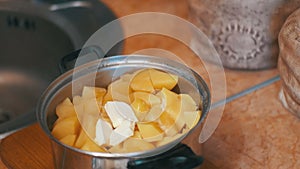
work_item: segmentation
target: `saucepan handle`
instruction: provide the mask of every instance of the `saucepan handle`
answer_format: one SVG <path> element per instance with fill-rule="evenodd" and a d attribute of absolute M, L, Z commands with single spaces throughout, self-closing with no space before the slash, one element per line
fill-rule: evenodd
<path fill-rule="evenodd" d="M 161 154 L 153 157 L 149 157 L 135 160 L 130 160 L 127 165 L 127 169 L 158 169 L 162 168 L 167 169 L 189 169 L 194 168 L 200 166 L 203 162 L 204 161 L 203 157 L 195 155 L 191 148 L 184 144 L 180 143 L 178 145 L 164 153 Z"/>
<path fill-rule="evenodd" d="M 79 64 L 83 64 L 93 60 L 98 59 L 105 57 L 106 57 L 103 51 L 100 47 L 96 46 L 89 46 L 81 49 L 79 49 L 64 56 L 61 60 L 59 64 L 59 67 L 61 74 L 65 73 L 65 72 L 74 68 L 76 63 L 76 67 L 77 66 L 81 65 Z M 80 61 L 82 62 L 78 64 L 77 60 L 80 57 L 84 57 L 84 61 Z"/>

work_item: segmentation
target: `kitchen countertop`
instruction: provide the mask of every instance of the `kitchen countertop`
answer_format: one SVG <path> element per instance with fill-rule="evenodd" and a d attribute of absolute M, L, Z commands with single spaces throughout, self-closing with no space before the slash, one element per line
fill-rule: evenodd
<path fill-rule="evenodd" d="M 230 169 L 247 168 L 263 169 L 267 168 L 274 169 L 281 169 L 300 168 L 300 141 L 300 120 L 283 108 L 278 98 L 278 94 L 281 86 L 281 82 L 277 81 L 226 104 L 222 118 L 216 130 L 213 134 L 202 146 L 202 150 L 200 150 L 200 145 L 192 140 L 197 140 L 200 130 L 195 130 L 184 142 L 188 144 L 197 152 L 201 152 L 206 160 L 205 165 L 201 167 L 205 169 L 211 168 Z M 25 169 L 25 168 L 36 169 L 53 168 L 53 163 L 52 159 L 49 139 L 43 133 L 38 124 L 34 124 L 2 140 L 1 145 L 0 153 L 2 160 L 0 164 L 0 168 Z M 201 75 L 208 81 L 208 77 L 200 62 L 188 48 L 188 47 L 171 38 L 155 35 L 133 36 L 125 40 L 124 54 L 128 54 L 136 52 L 141 54 L 145 48 L 160 48 L 173 53 L 180 57 L 186 64 Z M 188 20 L 188 13 L 187 2 L 184 0 L 154 0 L 148 1 L 130 0 L 126 1 L 118 0 L 102 0 L 120 17 L 138 12 L 166 12 Z M 233 95 L 273 77 L 278 74 L 277 69 L 273 69 L 256 71 L 241 71 L 225 69 L 227 89 L 227 96 Z"/>

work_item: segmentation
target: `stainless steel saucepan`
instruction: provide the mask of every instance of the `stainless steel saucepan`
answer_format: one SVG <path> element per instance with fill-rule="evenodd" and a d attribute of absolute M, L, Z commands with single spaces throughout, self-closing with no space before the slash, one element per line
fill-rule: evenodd
<path fill-rule="evenodd" d="M 201 76 L 182 64 L 165 58 L 150 56 L 133 55 L 131 56 L 113 56 L 100 59 L 82 65 L 63 74 L 53 82 L 50 85 L 44 93 L 37 107 L 37 115 L 38 121 L 44 131 L 51 140 L 54 157 L 55 165 L 57 169 L 84 168 L 92 169 L 109 168 L 143 168 L 146 166 L 169 168 L 190 168 L 200 165 L 203 159 L 193 153 L 191 149 L 180 143 L 184 138 L 188 137 L 191 132 L 203 122 L 208 112 L 210 105 L 210 93 L 208 88 Z M 174 89 L 178 92 L 189 94 L 194 98 L 202 111 L 202 115 L 197 125 L 187 133 L 167 144 L 148 151 L 129 153 L 110 153 L 90 152 L 77 149 L 63 144 L 52 135 L 51 132 L 54 123 L 57 118 L 55 111 L 57 104 L 67 97 L 71 98 L 75 94 L 80 94 L 80 86 L 95 84 L 95 86 L 105 87 L 115 79 L 126 73 L 130 73 L 143 68 L 153 68 L 165 71 L 179 76 L 178 86 Z M 74 89 L 75 85 L 79 88 Z"/>

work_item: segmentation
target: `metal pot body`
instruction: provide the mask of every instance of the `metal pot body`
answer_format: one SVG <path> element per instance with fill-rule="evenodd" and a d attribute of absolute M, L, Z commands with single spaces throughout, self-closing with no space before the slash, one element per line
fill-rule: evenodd
<path fill-rule="evenodd" d="M 154 156 L 168 151 L 179 143 L 191 132 L 202 123 L 209 109 L 210 103 L 210 94 L 207 86 L 203 79 L 196 73 L 182 64 L 168 59 L 150 56 L 112 56 L 112 57 L 96 60 L 80 66 L 63 74 L 50 85 L 41 98 L 37 108 L 37 118 L 43 130 L 49 137 L 51 139 L 55 165 L 57 169 L 74 169 L 76 168 L 81 169 L 86 168 L 90 169 L 107 168 L 126 168 L 128 161 Z M 100 87 L 106 87 L 110 83 L 125 73 L 130 73 L 143 68 L 153 68 L 165 71 L 179 76 L 178 87 L 174 88 L 177 92 L 190 94 L 198 104 L 202 112 L 202 116 L 197 125 L 191 130 L 177 139 L 167 144 L 145 152 L 140 152 L 117 154 L 93 152 L 88 152 L 64 145 L 51 135 L 53 124 L 57 118 L 55 114 L 55 106 L 67 97 L 80 94 L 83 86 L 93 84 Z"/>

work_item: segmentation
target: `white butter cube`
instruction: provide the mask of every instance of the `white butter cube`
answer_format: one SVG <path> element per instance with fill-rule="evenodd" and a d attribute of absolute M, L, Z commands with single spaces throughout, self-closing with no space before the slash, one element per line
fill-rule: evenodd
<path fill-rule="evenodd" d="M 122 121 L 126 119 L 127 120 L 131 121 L 136 122 L 138 121 L 137 117 L 136 117 L 134 112 L 131 107 L 131 106 L 124 102 L 116 101 L 110 101 L 106 103 L 104 107 L 107 113 L 115 128 L 119 126 L 122 122 Z"/>
<path fill-rule="evenodd" d="M 124 120 L 123 116 L 121 116 L 119 112 L 116 110 L 115 106 L 116 106 L 114 102 L 112 101 L 107 102 L 104 106 L 105 110 L 107 113 L 109 117 L 112 122 L 114 128 L 118 127 Z"/>
<path fill-rule="evenodd" d="M 121 124 L 120 126 L 113 130 L 110 136 L 110 142 L 109 144 L 113 146 L 117 145 L 125 140 L 134 134 L 134 127 L 135 123 L 127 120 L 124 120 Z"/>
<path fill-rule="evenodd" d="M 114 103 L 116 111 L 124 118 L 128 120 L 133 122 L 137 122 L 138 120 L 135 114 L 133 109 L 132 109 L 130 105 L 124 102 L 115 101 Z"/>

